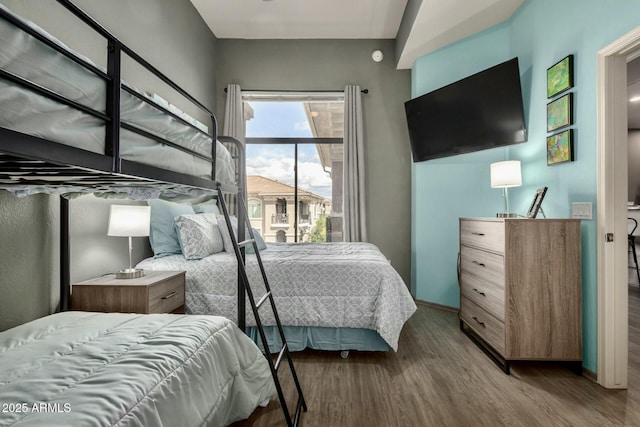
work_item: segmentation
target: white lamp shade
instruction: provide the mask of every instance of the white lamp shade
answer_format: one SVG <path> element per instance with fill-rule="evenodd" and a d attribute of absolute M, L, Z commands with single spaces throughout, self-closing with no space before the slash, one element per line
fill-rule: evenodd
<path fill-rule="evenodd" d="M 108 231 L 109 236 L 139 237 L 140 236 L 149 236 L 150 224 L 150 206 L 120 205 L 111 205 L 109 218 Z"/>
<path fill-rule="evenodd" d="M 504 161 L 490 164 L 491 186 L 493 188 L 501 188 L 521 186 L 522 184 L 521 169 L 521 162 L 516 160 L 512 160 L 508 161 Z"/>

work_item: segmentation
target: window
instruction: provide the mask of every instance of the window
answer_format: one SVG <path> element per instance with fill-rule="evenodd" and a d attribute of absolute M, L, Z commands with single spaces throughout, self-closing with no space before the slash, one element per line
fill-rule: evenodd
<path fill-rule="evenodd" d="M 258 199 L 249 199 L 248 202 L 248 215 L 249 219 L 258 219 L 262 218 L 262 204 L 260 200 Z"/>
<path fill-rule="evenodd" d="M 285 241 L 288 235 L 293 241 L 304 242 L 342 241 L 342 138 L 344 130 L 344 101 L 342 92 L 326 94 L 319 93 L 287 93 L 243 92 L 245 111 L 250 111 L 246 125 L 247 157 L 247 190 L 249 198 L 261 197 L 264 218 L 262 228 L 265 241 Z"/>

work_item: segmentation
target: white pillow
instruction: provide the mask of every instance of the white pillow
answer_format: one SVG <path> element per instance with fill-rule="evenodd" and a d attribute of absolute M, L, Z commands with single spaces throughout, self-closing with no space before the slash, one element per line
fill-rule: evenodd
<path fill-rule="evenodd" d="M 224 251 L 224 242 L 218 227 L 216 216 L 215 214 L 206 213 L 204 214 L 190 214 L 177 216 L 174 221 L 183 254 L 187 260 L 201 259 L 209 255 Z"/>
<path fill-rule="evenodd" d="M 229 252 L 234 252 L 233 246 L 224 215 L 217 215 L 218 225 L 224 244 L 224 251 Z M 257 245 L 259 250 L 267 249 L 267 246 L 259 232 L 254 228 L 252 228 Z M 237 238 L 238 222 L 236 216 L 231 216 L 230 220 L 235 237 Z M 254 245 L 247 245 L 245 251 L 245 252 L 250 254 L 255 252 L 253 246 Z M 248 229 L 245 227 L 245 240 L 250 238 Z"/>
<path fill-rule="evenodd" d="M 227 224 L 224 215 L 217 215 L 218 227 L 220 233 L 223 241 L 224 251 L 233 253 L 234 251 L 233 246 Z M 234 215 L 230 217 L 231 224 L 235 234 L 237 235 L 237 219 Z M 247 238 L 246 234 L 244 238 Z"/>

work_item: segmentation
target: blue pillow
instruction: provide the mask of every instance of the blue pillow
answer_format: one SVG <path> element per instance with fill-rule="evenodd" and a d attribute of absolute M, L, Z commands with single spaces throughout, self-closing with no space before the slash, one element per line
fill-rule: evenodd
<path fill-rule="evenodd" d="M 150 243 L 154 253 L 154 257 L 158 258 L 169 255 L 182 253 L 177 233 L 174 224 L 174 218 L 181 215 L 195 214 L 191 204 L 171 202 L 159 199 L 153 199 L 148 201 L 151 211 Z"/>
<path fill-rule="evenodd" d="M 208 213 L 212 213 L 218 215 L 220 214 L 219 209 L 217 205 L 217 200 L 213 199 L 206 202 L 196 204 L 192 206 L 193 209 L 196 214 Z"/>
<path fill-rule="evenodd" d="M 261 251 L 267 249 L 267 246 L 265 242 L 260 234 L 257 229 L 253 228 L 254 237 L 259 250 Z M 246 253 L 254 253 L 253 245 L 249 245 L 246 249 Z"/>

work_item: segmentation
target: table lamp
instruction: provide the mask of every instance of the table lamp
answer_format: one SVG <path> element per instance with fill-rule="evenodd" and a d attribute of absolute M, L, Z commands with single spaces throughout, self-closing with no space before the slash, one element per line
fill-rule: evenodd
<path fill-rule="evenodd" d="M 516 214 L 509 213 L 508 194 L 508 188 L 520 186 L 522 185 L 521 171 L 521 162 L 516 160 L 496 162 L 490 165 L 491 185 L 492 188 L 503 188 L 505 203 L 505 213 L 497 213 L 497 217 L 507 218 L 516 217 Z"/>
<path fill-rule="evenodd" d="M 132 237 L 149 236 L 150 224 L 150 206 L 120 205 L 111 205 L 110 210 L 108 229 L 108 236 L 113 236 L 128 237 L 129 247 L 129 268 L 120 270 L 116 274 L 116 279 L 126 279 L 142 277 L 144 273 L 142 269 L 136 269 L 132 268 Z"/>

